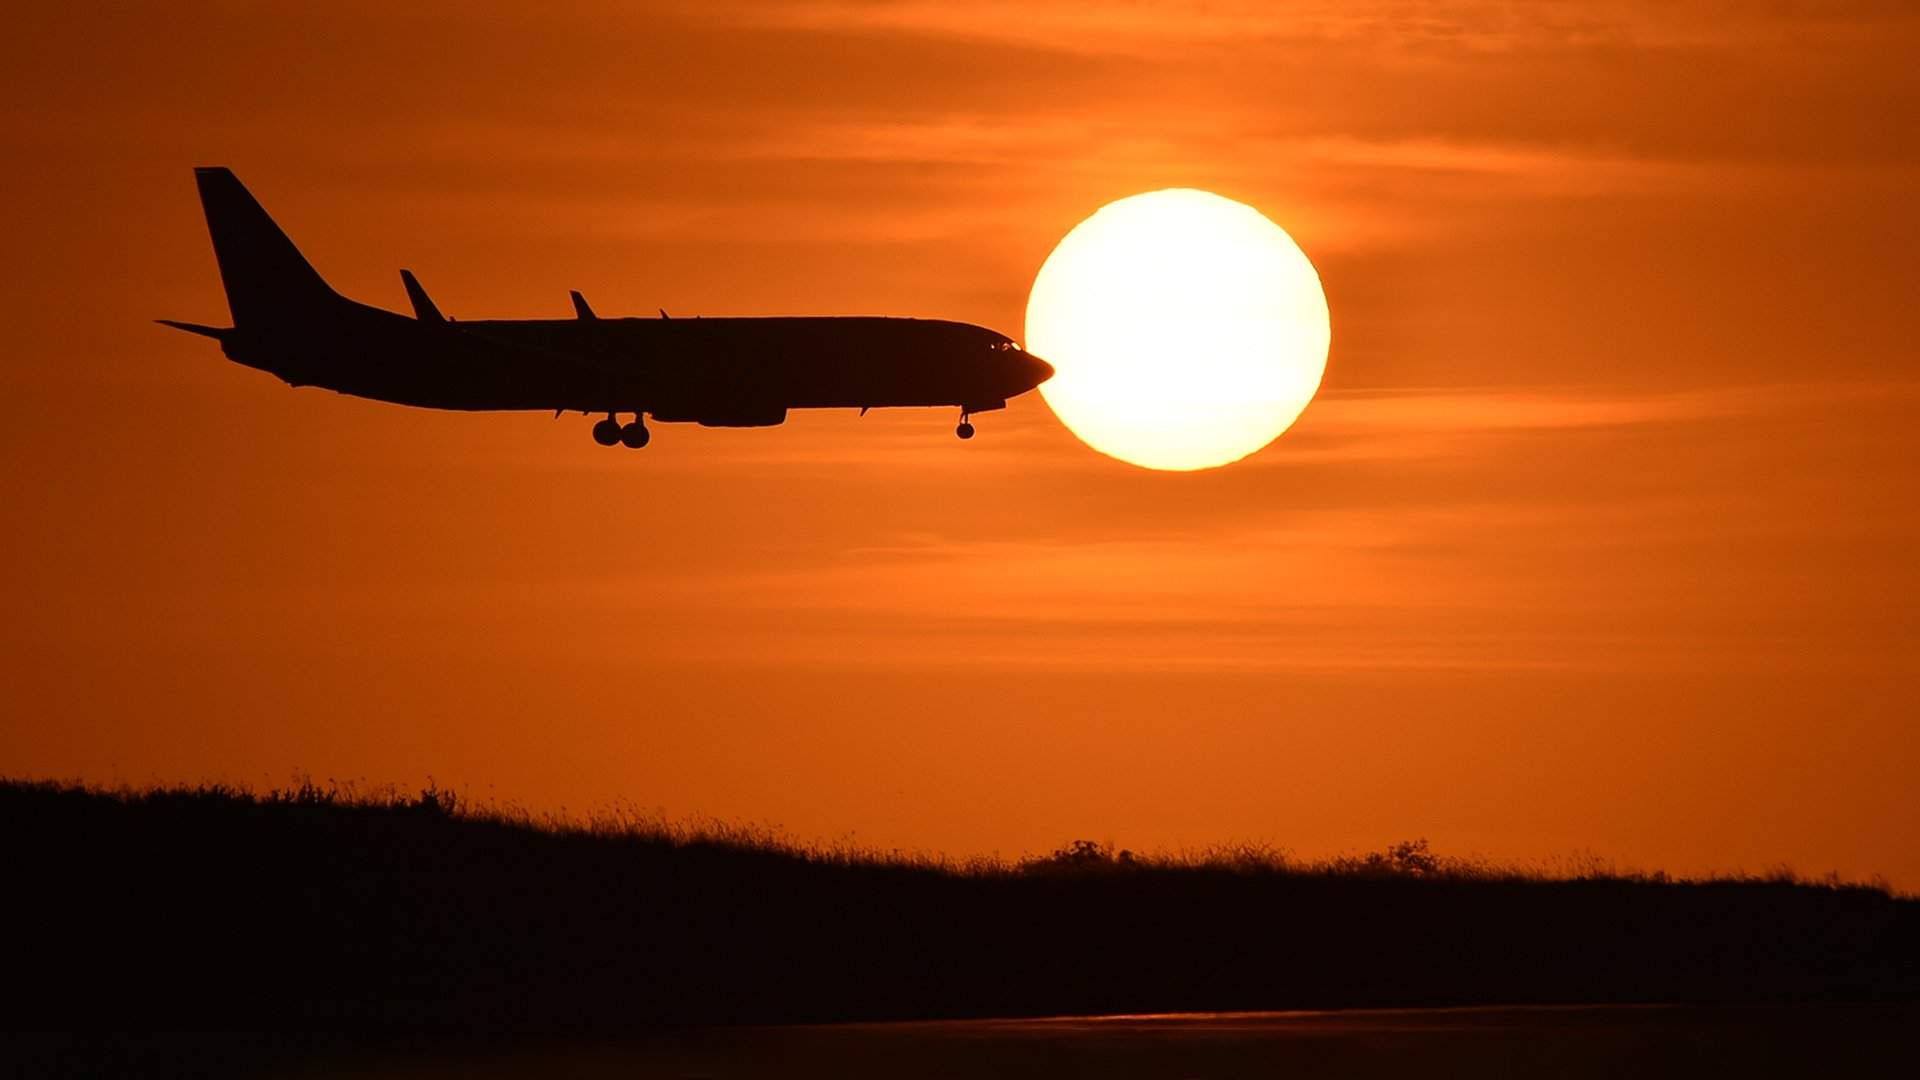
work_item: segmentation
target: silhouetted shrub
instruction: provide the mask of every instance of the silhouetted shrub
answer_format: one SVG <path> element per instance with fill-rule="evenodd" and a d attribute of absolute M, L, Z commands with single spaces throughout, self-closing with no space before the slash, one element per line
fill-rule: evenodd
<path fill-rule="evenodd" d="M 1139 862 L 1130 850 L 1115 850 L 1111 844 L 1082 839 L 1073 841 L 1042 858 L 1026 860 L 1018 865 L 1021 870 L 1030 873 L 1042 873 L 1058 871 L 1081 872 L 1135 868 Z"/>

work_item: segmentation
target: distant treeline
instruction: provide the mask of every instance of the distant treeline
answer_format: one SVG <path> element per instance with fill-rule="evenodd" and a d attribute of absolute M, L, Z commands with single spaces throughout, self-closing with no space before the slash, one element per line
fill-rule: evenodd
<path fill-rule="evenodd" d="M 1878 887 L 1790 876 L 1689 881 L 1587 868 L 1556 876 L 1437 857 L 1416 840 L 1370 855 L 1302 865 L 1262 847 L 1144 858 L 1085 841 L 1022 863 L 962 863 L 787 844 L 765 832 L 613 815 L 575 823 L 494 809 L 466 810 L 446 791 L 365 794 L 310 784 L 260 794 L 219 786 L 110 791 L 0 780 L 11 999 L 11 1026 L 128 1025 L 212 1029 L 307 1026 L 476 1032 L 619 1028 L 662 1024 L 1480 1004 L 1876 999 L 1920 996 L 1920 903 Z"/>

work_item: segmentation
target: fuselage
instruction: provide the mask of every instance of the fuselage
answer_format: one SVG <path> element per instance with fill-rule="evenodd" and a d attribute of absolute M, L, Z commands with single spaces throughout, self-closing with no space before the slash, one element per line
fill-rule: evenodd
<path fill-rule="evenodd" d="M 645 413 L 662 422 L 693 421 L 726 426 L 778 423 L 787 409 L 956 406 L 969 413 L 991 410 L 1040 383 L 1052 370 L 1023 352 L 1006 336 L 976 325 L 940 320 L 883 317 L 617 318 L 430 322 L 343 300 L 328 311 L 312 311 L 294 325 L 237 326 L 222 342 L 228 357 L 301 385 L 406 405 L 459 410 L 548 410 Z"/>

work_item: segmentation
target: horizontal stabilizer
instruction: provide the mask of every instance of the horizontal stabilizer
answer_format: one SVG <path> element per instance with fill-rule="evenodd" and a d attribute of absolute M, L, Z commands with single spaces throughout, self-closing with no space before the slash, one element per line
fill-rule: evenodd
<path fill-rule="evenodd" d="M 223 341 L 230 331 L 226 329 L 179 321 L 164 319 L 157 319 L 156 323 L 191 333 Z"/>
<path fill-rule="evenodd" d="M 430 323 L 442 323 L 446 321 L 444 317 L 410 270 L 402 269 L 400 273 L 406 291 L 419 321 Z"/>
<path fill-rule="evenodd" d="M 570 296 L 578 319 L 585 321 L 591 321 L 597 318 L 581 292 L 577 290 L 570 290 Z"/>

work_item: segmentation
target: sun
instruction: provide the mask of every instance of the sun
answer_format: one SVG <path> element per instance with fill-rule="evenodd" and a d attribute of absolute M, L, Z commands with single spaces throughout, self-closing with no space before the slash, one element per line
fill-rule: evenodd
<path fill-rule="evenodd" d="M 1045 261 L 1033 284 L 1026 315 L 1026 346 L 1058 372 L 1039 388 L 1048 405 L 1077 437 L 1098 451 L 1132 464 L 1163 470 L 1198 470 L 1231 463 L 1266 446 L 1295 422 L 1321 384 L 1331 340 L 1327 301 L 1315 268 L 1284 230 L 1249 205 L 1195 189 L 1168 189 L 1131 196 L 1104 206 L 1069 232 Z"/>

